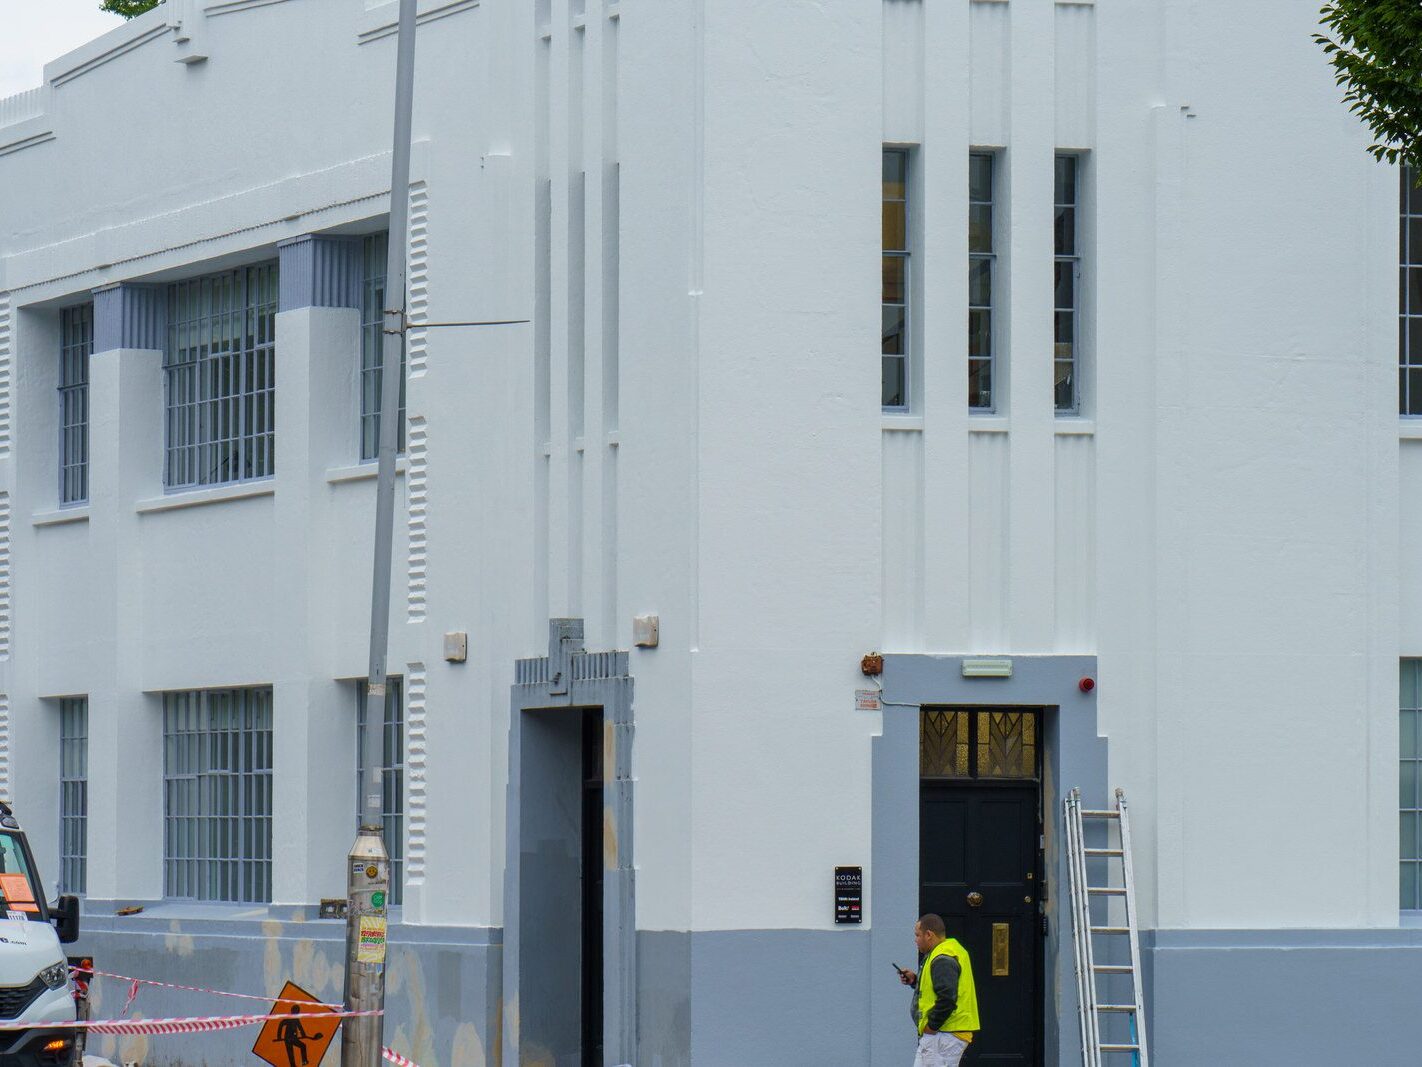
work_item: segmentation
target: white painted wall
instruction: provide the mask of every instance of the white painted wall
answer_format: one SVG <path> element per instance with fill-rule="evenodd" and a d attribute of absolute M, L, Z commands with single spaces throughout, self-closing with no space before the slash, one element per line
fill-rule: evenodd
<path fill-rule="evenodd" d="M 510 661 L 544 651 L 549 615 L 584 615 L 590 648 L 628 647 L 633 614 L 660 614 L 662 647 L 636 653 L 638 926 L 649 929 L 830 926 L 829 868 L 869 858 L 869 716 L 850 709 L 864 651 L 1097 653 L 1113 777 L 1134 799 L 1147 923 L 1171 927 L 1358 926 L 1395 924 L 1396 656 L 1422 653 L 1422 604 L 1405 561 L 1422 462 L 1398 441 L 1393 362 L 1396 176 L 1370 161 L 1311 38 L 1313 8 L 1292 3 L 845 0 L 832 6 L 665 0 L 488 0 L 478 5 L 429 1 L 420 41 L 412 298 L 430 319 L 534 317 L 531 327 L 435 333 L 411 357 L 411 439 L 393 600 L 394 656 L 410 678 L 412 733 L 409 917 L 422 922 L 499 923 Z M 197 1 L 144 17 L 51 66 L 39 94 L 0 107 L 0 157 L 0 293 L 10 294 L 9 415 L 0 403 L 0 490 L 10 493 L 15 637 L 0 682 L 10 706 L 9 776 L 31 826 L 53 824 L 56 717 L 41 697 L 110 688 L 118 715 L 151 728 L 152 708 L 130 690 L 263 681 L 277 684 L 278 758 L 313 775 L 277 793 L 295 821 L 277 837 L 278 897 L 290 903 L 336 893 L 334 855 L 348 837 L 349 679 L 364 672 L 371 483 L 334 474 L 355 461 L 351 322 L 303 311 L 281 317 L 280 467 L 272 496 L 140 515 L 134 503 L 156 493 L 156 467 L 129 464 L 82 524 L 34 525 L 53 506 L 55 308 L 107 281 L 178 277 L 316 230 L 376 230 L 387 205 L 391 5 L 326 0 L 215 10 Z M 908 416 L 883 417 L 877 405 L 878 165 L 881 143 L 914 145 L 915 396 Z M 1001 151 L 1002 403 L 992 418 L 965 410 L 966 154 L 970 146 Z M 1055 419 L 1049 390 L 1052 155 L 1061 147 L 1085 152 L 1087 364 L 1083 418 Z M 469 631 L 470 663 L 441 662 L 444 631 Z M 95 752 L 94 781 L 119 796 L 119 765 Z M 135 896 L 147 884 L 119 872 L 113 892 Z M 181 14 L 187 43 L 161 27 Z"/>

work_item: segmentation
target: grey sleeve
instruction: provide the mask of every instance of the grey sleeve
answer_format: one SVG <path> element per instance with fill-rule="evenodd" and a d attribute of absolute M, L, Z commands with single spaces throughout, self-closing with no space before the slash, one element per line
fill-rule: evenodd
<path fill-rule="evenodd" d="M 933 1008 L 929 1011 L 925 1029 L 940 1030 L 955 1010 L 961 969 L 957 961 L 950 956 L 943 955 L 934 960 L 931 969 L 931 977 L 936 998 Z"/>

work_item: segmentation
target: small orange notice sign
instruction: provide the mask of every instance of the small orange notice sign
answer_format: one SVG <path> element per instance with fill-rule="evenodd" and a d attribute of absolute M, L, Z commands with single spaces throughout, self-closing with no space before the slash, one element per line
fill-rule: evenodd
<path fill-rule="evenodd" d="M 318 1067 L 334 1038 L 336 1029 L 341 1020 L 327 1015 L 323 1017 L 316 1015 L 330 1010 L 315 997 L 288 980 L 269 1014 L 297 1016 L 293 1018 L 267 1020 L 257 1038 L 252 1050 L 254 1054 L 274 1067 Z M 301 1015 L 313 1015 L 305 1020 Z"/>
<path fill-rule="evenodd" d="M 39 910 L 26 876 L 20 873 L 0 873 L 0 895 L 10 910 L 38 913 Z"/>

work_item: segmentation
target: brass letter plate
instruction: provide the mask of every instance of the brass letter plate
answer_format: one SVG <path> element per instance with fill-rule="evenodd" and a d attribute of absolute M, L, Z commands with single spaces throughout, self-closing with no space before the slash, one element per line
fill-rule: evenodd
<path fill-rule="evenodd" d="M 1009 923 L 994 923 L 992 927 L 992 950 L 991 973 L 993 977 L 1002 977 L 1009 976 L 1010 942 Z"/>

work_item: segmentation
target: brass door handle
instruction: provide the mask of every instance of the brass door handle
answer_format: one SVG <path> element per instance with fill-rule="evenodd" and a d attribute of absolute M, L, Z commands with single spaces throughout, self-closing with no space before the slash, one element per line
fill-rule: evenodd
<path fill-rule="evenodd" d="M 968 892 L 966 899 L 969 906 L 975 908 L 980 907 L 984 899 L 981 893 L 976 891 Z"/>

